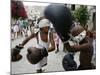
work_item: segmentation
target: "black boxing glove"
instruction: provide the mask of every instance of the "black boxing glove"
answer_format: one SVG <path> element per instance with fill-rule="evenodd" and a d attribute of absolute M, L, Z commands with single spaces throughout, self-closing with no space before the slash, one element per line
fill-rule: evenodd
<path fill-rule="evenodd" d="M 21 59 L 23 57 L 19 54 L 20 52 L 23 47 L 19 45 L 16 45 L 15 48 L 11 49 L 11 61 L 17 61 Z"/>
<path fill-rule="evenodd" d="M 48 56 L 48 52 L 45 47 L 41 50 L 41 54 L 43 57 L 47 57 Z"/>
<path fill-rule="evenodd" d="M 18 45 L 17 44 L 13 50 L 13 53 L 11 53 L 15 56 L 20 53 L 20 52 L 23 47 Z"/>
<path fill-rule="evenodd" d="M 15 48 L 19 49 L 19 50 L 23 49 L 23 45 L 22 47 L 20 43 L 18 46 L 17 44 Z"/>
<path fill-rule="evenodd" d="M 43 56 L 44 51 L 42 51 L 42 49 L 34 47 L 30 47 L 26 50 L 28 51 L 26 57 L 27 55 L 27 61 L 28 59 L 29 63 L 34 64 L 36 64 L 43 59 L 44 55 Z"/>
<path fill-rule="evenodd" d="M 78 69 L 77 68 L 77 64 L 74 60 L 74 56 L 72 54 L 68 53 L 69 54 L 65 55 L 62 61 L 63 68 L 67 71 L 70 71 Z"/>

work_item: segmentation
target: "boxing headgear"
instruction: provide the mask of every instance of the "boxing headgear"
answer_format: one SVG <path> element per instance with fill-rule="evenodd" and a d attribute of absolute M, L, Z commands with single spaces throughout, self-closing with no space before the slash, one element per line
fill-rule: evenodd
<path fill-rule="evenodd" d="M 38 23 L 39 28 L 44 28 L 42 27 L 50 26 L 50 23 L 48 19 L 42 19 L 39 23 L 39 25 Z"/>

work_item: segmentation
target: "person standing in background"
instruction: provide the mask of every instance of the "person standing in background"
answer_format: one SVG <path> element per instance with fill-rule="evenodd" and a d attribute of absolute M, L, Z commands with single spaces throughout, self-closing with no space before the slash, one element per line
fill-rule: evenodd
<path fill-rule="evenodd" d="M 14 34 L 14 38 L 17 39 L 18 37 L 19 27 L 17 22 L 16 22 L 13 28 Z"/>
<path fill-rule="evenodd" d="M 56 32 L 55 34 L 54 32 L 54 38 L 56 49 L 55 53 L 58 53 L 59 51 L 59 37 Z"/>

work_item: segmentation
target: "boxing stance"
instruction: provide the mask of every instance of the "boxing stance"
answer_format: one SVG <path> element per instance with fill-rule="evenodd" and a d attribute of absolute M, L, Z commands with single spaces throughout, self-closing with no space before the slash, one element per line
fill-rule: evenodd
<path fill-rule="evenodd" d="M 22 48 L 22 46 L 23 48 L 25 44 L 31 39 L 35 37 L 36 37 L 37 41 L 37 44 L 35 46 L 28 48 L 28 52 L 27 57 L 28 61 L 32 64 L 35 64 L 37 71 L 37 73 L 39 73 L 43 72 L 42 67 L 46 65 L 47 65 L 47 60 L 48 52 L 50 52 L 54 50 L 55 50 L 55 44 L 53 39 L 53 35 L 54 34 L 50 33 L 49 28 L 50 24 L 49 26 L 50 22 L 46 19 L 44 18 L 40 20 L 38 24 L 39 28 L 39 30 L 38 28 L 36 32 L 32 34 L 23 41 L 23 42 L 18 46 Z M 17 54 L 15 50 L 12 54 L 12 57 L 15 56 L 14 53 L 16 53 L 16 55 L 17 56 L 19 56 L 19 52 L 17 52 Z M 51 46 L 48 45 L 52 44 L 51 45 Z M 14 58 L 16 59 L 18 58 Z"/>
<path fill-rule="evenodd" d="M 94 39 L 90 38 L 90 36 L 86 34 L 86 32 L 83 27 L 79 26 L 76 26 L 72 28 L 71 31 L 72 36 L 75 37 L 79 35 L 79 34 L 82 34 L 86 36 L 81 40 L 80 41 L 80 42 L 74 45 L 72 45 L 72 46 L 68 43 L 65 44 L 68 51 L 71 52 L 78 52 L 79 50 L 80 54 L 79 58 L 80 64 L 78 68 L 78 70 L 83 70 L 90 69 L 94 69 L 94 67 L 92 63 L 91 62 L 93 54 L 93 45 L 92 44 L 93 40 Z M 83 37 L 78 37 L 81 38 Z M 82 36 L 83 35 L 81 35 L 81 36 Z"/>
<path fill-rule="evenodd" d="M 70 11 L 65 5 L 59 4 L 52 4 L 48 6 L 47 6 L 44 12 L 46 18 L 51 21 L 57 33 L 64 44 L 67 50 L 72 53 L 79 52 L 80 52 L 79 58 L 80 62 L 80 66 L 77 68 L 80 70 L 93 69 L 94 67 L 91 63 L 93 52 L 92 38 L 90 38 L 90 37 L 82 26 L 78 25 L 73 25 L 73 23 L 72 16 Z M 75 59 L 71 56 L 73 55 L 70 55 L 65 58 L 68 58 L 64 60 L 64 61 L 68 59 L 69 62 L 69 64 L 68 63 L 68 62 L 66 63 L 64 63 L 63 62 L 63 66 L 65 70 L 72 70 L 71 68 L 72 67 L 73 69 L 74 71 L 75 70 L 74 66 L 76 67 L 74 60 Z M 67 64 L 69 65 L 66 66 L 68 67 L 65 66 L 64 65 L 66 65 Z M 68 68 L 70 68 L 71 69 L 65 69 Z M 68 66 L 71 66 L 69 67 Z"/>

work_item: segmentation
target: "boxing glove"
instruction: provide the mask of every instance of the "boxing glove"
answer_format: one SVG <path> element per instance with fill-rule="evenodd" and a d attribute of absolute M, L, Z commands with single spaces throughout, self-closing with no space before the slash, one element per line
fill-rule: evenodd
<path fill-rule="evenodd" d="M 21 50 L 23 47 L 22 47 L 18 45 L 16 45 L 15 48 L 11 49 L 11 60 L 12 62 L 16 61 L 20 61 L 18 60 L 22 59 L 22 55 L 19 54 Z"/>
<path fill-rule="evenodd" d="M 68 53 L 69 54 L 65 55 L 62 61 L 63 68 L 67 71 L 77 70 L 77 65 L 75 61 L 74 60 L 74 56 L 72 54 Z"/>
<path fill-rule="evenodd" d="M 42 53 L 43 57 L 47 57 L 48 56 L 48 52 L 45 47 L 41 50 L 41 55 Z"/>

